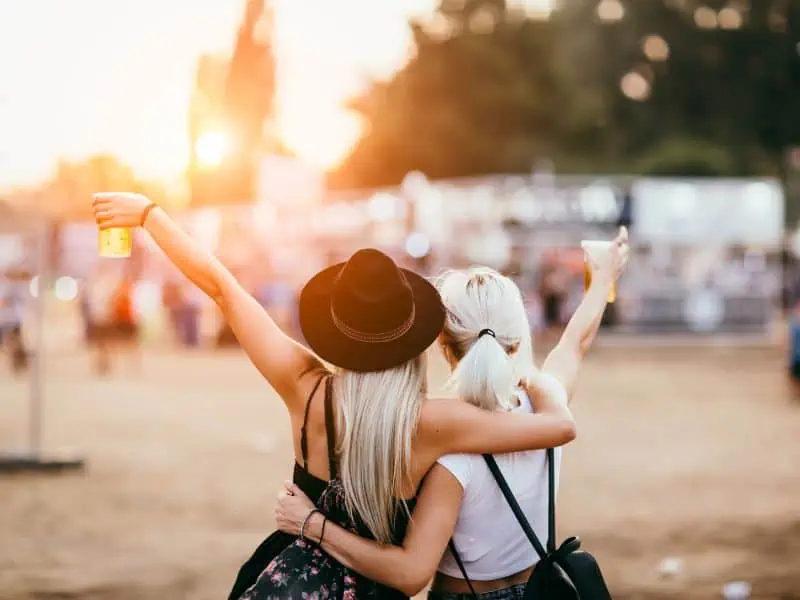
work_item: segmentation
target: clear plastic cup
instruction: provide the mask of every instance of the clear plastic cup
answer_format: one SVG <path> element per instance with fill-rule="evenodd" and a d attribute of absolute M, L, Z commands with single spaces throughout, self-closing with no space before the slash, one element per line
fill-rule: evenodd
<path fill-rule="evenodd" d="M 603 241 L 585 240 L 581 242 L 581 246 L 584 251 L 584 291 L 588 291 L 592 281 L 592 269 L 589 261 L 589 257 L 593 257 L 600 253 L 613 251 L 614 241 Z M 616 282 L 614 282 L 609 293 L 608 300 L 609 303 L 614 303 L 616 296 Z"/>

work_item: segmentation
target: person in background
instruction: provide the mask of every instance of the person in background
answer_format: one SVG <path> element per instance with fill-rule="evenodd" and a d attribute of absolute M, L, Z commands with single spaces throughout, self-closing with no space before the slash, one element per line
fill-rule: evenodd
<path fill-rule="evenodd" d="M 550 259 L 543 261 L 539 285 L 539 294 L 541 301 L 545 328 L 543 338 L 544 345 L 548 347 L 554 344 L 561 332 L 563 308 L 568 291 L 568 283 L 566 275 L 562 266 L 558 264 L 557 257 L 553 256 Z"/>
<path fill-rule="evenodd" d="M 181 334 L 184 346 L 188 348 L 197 348 L 200 343 L 200 317 L 204 298 L 198 288 L 192 284 L 188 280 L 184 279 L 181 288 L 181 306 L 179 319 L 181 330 Z"/>
<path fill-rule="evenodd" d="M 164 284 L 162 294 L 164 304 L 168 311 L 175 336 L 181 346 L 188 348 L 196 348 L 199 344 L 199 322 L 201 306 L 201 301 L 196 291 L 196 287 L 187 281 L 179 281 L 175 279 L 168 279 Z"/>
<path fill-rule="evenodd" d="M 112 297 L 114 292 L 115 278 L 110 267 L 101 262 L 84 283 L 82 290 L 82 304 L 85 308 L 88 325 L 88 338 L 94 357 L 94 367 L 97 375 L 107 375 L 111 369 L 110 345 L 112 334 Z"/>
<path fill-rule="evenodd" d="M 100 375 L 107 375 L 113 368 L 112 357 L 122 350 L 133 351 L 126 354 L 133 357 L 132 363 L 140 364 L 140 357 L 138 351 L 138 330 L 133 298 L 135 287 L 135 279 L 130 271 L 126 271 L 120 276 L 114 267 L 104 263 L 100 263 L 94 273 L 88 279 L 83 287 L 85 308 L 88 317 L 90 345 L 94 351 L 94 370 Z"/>
<path fill-rule="evenodd" d="M 128 359 L 133 359 L 126 361 L 139 368 L 141 367 L 141 356 L 139 350 L 139 336 L 138 317 L 135 306 L 134 299 L 137 281 L 135 276 L 131 270 L 126 270 L 115 288 L 111 298 L 113 331 L 112 338 L 113 345 L 118 352 L 124 351 Z"/>
<path fill-rule="evenodd" d="M 28 353 L 25 347 L 22 329 L 26 304 L 29 295 L 28 286 L 28 277 L 21 273 L 11 273 L 0 281 L 0 343 L 7 345 L 12 371 L 18 373 L 24 371 L 28 364 Z"/>
<path fill-rule="evenodd" d="M 800 391 L 800 302 L 797 302 L 794 307 L 789 319 L 790 341 L 790 349 L 789 374 L 798 391 Z"/>
<path fill-rule="evenodd" d="M 166 310 L 175 340 L 180 344 L 184 343 L 181 337 L 179 319 L 179 313 L 181 301 L 181 294 L 180 286 L 175 278 L 169 277 L 164 282 L 162 286 L 162 301 L 163 305 Z"/>

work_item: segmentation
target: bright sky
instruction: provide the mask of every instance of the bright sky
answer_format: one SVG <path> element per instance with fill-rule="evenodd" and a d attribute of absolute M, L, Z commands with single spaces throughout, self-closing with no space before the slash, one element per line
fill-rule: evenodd
<path fill-rule="evenodd" d="M 187 116 L 198 56 L 203 53 L 230 53 L 243 13 L 244 0 L 1 0 L 0 5 L 0 188 L 35 182 L 48 175 L 59 157 L 77 158 L 98 152 L 112 152 L 133 166 L 142 177 L 172 180 L 179 177 L 188 157 Z M 279 130 L 285 142 L 307 160 L 326 166 L 339 160 L 358 136 L 358 122 L 342 108 L 342 103 L 362 86 L 366 76 L 385 76 L 401 65 L 407 56 L 410 40 L 407 16 L 432 10 L 436 0 L 274 0 L 279 93 Z"/>

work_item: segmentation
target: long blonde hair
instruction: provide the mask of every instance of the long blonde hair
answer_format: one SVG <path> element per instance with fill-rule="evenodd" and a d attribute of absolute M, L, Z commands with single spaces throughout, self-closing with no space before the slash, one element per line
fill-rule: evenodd
<path fill-rule="evenodd" d="M 440 342 L 446 353 L 456 365 L 449 382 L 460 398 L 487 410 L 510 410 L 514 405 L 514 392 L 519 383 L 530 381 L 536 371 L 533 360 L 533 350 L 530 328 L 520 290 L 512 280 L 487 267 L 475 267 L 470 269 L 449 271 L 440 277 L 438 285 L 447 314 Z M 489 329 L 493 333 L 481 335 L 481 331 Z"/>
<path fill-rule="evenodd" d="M 338 440 L 337 449 L 346 508 L 352 519 L 357 515 L 377 541 L 384 543 L 397 542 L 392 537 L 392 525 L 399 509 L 409 511 L 402 498 L 405 487 L 411 480 L 411 445 L 418 421 L 422 401 L 425 390 L 425 361 L 423 355 L 396 367 L 381 371 L 368 373 L 343 370 L 334 376 L 333 389 L 338 407 Z"/>

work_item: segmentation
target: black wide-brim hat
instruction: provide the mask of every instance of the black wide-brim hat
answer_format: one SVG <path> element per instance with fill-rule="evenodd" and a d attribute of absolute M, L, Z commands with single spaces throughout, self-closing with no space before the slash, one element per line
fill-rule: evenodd
<path fill-rule="evenodd" d="M 299 316 L 302 332 L 309 346 L 324 360 L 344 369 L 363 372 L 379 371 L 400 365 L 424 352 L 436 339 L 444 325 L 445 311 L 439 294 L 435 287 L 420 275 L 397 266 L 391 258 L 376 249 L 358 250 L 348 261 L 327 268 L 316 275 L 302 288 L 299 304 Z"/>

